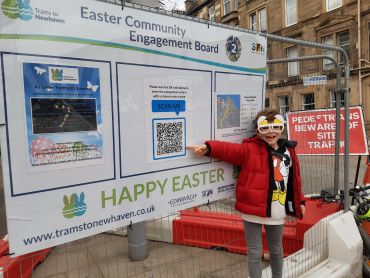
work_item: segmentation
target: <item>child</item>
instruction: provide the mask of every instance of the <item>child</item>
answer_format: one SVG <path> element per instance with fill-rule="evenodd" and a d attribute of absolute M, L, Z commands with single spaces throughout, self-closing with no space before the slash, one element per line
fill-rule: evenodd
<path fill-rule="evenodd" d="M 248 265 L 251 278 L 260 278 L 262 274 L 261 256 L 262 252 L 262 224 L 265 227 L 270 256 L 270 260 L 273 278 L 283 277 L 283 251 L 282 242 L 285 214 L 294 216 L 301 219 L 305 213 L 304 197 L 301 188 L 301 180 L 298 159 L 294 149 L 297 143 L 280 138 L 284 127 L 284 118 L 274 109 L 264 109 L 256 115 L 256 136 L 244 140 L 241 144 L 218 141 L 208 141 L 203 145 L 189 146 L 194 153 L 201 156 L 208 155 L 240 167 L 240 172 L 237 183 L 235 208 L 241 212 L 241 216 L 244 221 L 244 228 L 248 251 Z"/>

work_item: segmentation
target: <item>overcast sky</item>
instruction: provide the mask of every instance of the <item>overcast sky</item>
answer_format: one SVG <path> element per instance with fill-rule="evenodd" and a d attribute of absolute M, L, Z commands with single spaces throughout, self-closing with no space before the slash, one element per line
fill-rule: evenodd
<path fill-rule="evenodd" d="M 186 9 L 185 8 L 185 0 L 161 0 L 165 5 L 167 10 L 177 9 L 182 10 Z"/>

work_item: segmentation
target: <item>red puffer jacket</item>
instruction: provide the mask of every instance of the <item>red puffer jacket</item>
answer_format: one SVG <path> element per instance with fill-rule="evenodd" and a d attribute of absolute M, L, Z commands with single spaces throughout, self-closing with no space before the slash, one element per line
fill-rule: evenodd
<path fill-rule="evenodd" d="M 273 168 L 272 159 L 268 152 L 266 143 L 257 137 L 253 137 L 243 140 L 242 144 L 233 143 L 218 141 L 207 141 L 206 143 L 210 150 L 210 156 L 230 163 L 241 167 L 240 173 L 238 178 L 236 192 L 236 203 L 235 208 L 242 213 L 264 217 L 271 217 L 271 201 L 273 188 L 270 185 L 270 180 L 273 179 Z M 287 214 L 302 219 L 300 204 L 305 200 L 301 188 L 301 179 L 298 159 L 294 149 L 296 142 L 280 139 L 279 144 L 285 144 L 290 153 L 292 164 L 289 174 L 287 189 L 287 196 L 285 206 Z"/>

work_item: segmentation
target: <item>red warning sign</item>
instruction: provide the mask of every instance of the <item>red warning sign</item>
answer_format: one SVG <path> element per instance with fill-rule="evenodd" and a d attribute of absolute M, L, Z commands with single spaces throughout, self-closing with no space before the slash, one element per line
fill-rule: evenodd
<path fill-rule="evenodd" d="M 297 154 L 312 155 L 335 155 L 336 119 L 336 113 L 335 109 L 327 109 L 323 110 L 317 110 L 294 112 L 287 113 L 287 127 L 289 140 L 299 141 L 296 150 Z M 349 143 L 349 153 L 352 155 L 367 155 L 368 151 L 362 111 L 360 107 L 350 107 L 349 112 Z M 345 144 L 344 139 L 344 109 L 342 107 L 340 117 L 340 154 L 344 154 L 344 148 Z"/>

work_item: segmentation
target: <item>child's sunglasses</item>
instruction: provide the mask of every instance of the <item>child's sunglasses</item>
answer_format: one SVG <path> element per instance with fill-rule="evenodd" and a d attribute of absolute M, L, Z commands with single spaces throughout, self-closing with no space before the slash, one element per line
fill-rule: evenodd
<path fill-rule="evenodd" d="M 270 124 L 266 125 L 258 126 L 257 131 L 258 129 L 259 133 L 264 134 L 268 133 L 269 131 L 273 132 L 280 133 L 284 130 L 284 125 L 278 124 Z"/>

